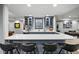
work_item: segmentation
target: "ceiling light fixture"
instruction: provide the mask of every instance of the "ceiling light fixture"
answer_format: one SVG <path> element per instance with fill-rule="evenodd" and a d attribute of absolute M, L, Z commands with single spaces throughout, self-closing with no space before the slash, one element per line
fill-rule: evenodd
<path fill-rule="evenodd" d="M 53 7 L 56 7 L 57 5 L 58 4 L 53 4 Z"/>
<path fill-rule="evenodd" d="M 29 16 L 32 16 L 30 13 Z"/>
<path fill-rule="evenodd" d="M 50 16 L 48 14 L 45 16 Z"/>
<path fill-rule="evenodd" d="M 31 7 L 31 4 L 27 4 L 28 7 Z"/>

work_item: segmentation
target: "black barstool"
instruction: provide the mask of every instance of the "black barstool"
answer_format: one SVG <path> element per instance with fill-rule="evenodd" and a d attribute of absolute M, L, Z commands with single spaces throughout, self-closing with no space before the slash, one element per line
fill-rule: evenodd
<path fill-rule="evenodd" d="M 1 44 L 0 42 L 0 46 L 3 51 L 5 51 L 5 54 L 8 54 L 10 51 L 10 54 L 13 54 L 13 51 L 15 48 L 13 44 Z"/>
<path fill-rule="evenodd" d="M 16 50 L 15 52 L 19 54 L 20 54 L 21 50 L 21 47 L 22 43 L 13 43 L 14 46 Z"/>
<path fill-rule="evenodd" d="M 50 51 L 51 55 L 55 50 L 56 52 L 57 46 L 56 44 L 43 44 L 44 47 L 42 48 L 44 49 L 43 54 L 47 53 L 47 55 Z"/>
<path fill-rule="evenodd" d="M 58 48 L 59 46 L 60 48 L 64 46 L 66 44 L 63 42 L 59 43 L 56 44 L 58 44 Z"/>
<path fill-rule="evenodd" d="M 63 47 L 61 47 L 61 51 L 60 49 L 59 54 L 61 53 L 62 49 L 66 50 L 68 54 L 69 51 L 72 55 L 72 52 L 77 51 L 79 47 L 79 45 L 77 43 L 76 45 L 68 44 L 65 43 Z"/>
<path fill-rule="evenodd" d="M 27 44 L 25 45 L 21 45 L 21 50 L 27 53 L 28 55 L 28 53 L 32 53 L 33 51 L 34 55 L 36 53 L 35 50 L 35 48 L 36 50 L 35 45 L 31 44 Z"/>

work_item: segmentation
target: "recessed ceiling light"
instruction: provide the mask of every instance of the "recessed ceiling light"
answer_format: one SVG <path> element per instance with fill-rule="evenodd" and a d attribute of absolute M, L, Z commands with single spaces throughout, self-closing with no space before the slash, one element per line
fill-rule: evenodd
<path fill-rule="evenodd" d="M 53 4 L 53 7 L 56 7 L 57 5 L 58 4 Z"/>
<path fill-rule="evenodd" d="M 31 7 L 31 4 L 27 4 L 28 7 Z"/>
<path fill-rule="evenodd" d="M 29 16 L 32 16 L 30 13 Z"/>
<path fill-rule="evenodd" d="M 48 14 L 45 16 L 50 16 Z"/>
<path fill-rule="evenodd" d="M 69 17 L 71 17 L 70 15 Z"/>

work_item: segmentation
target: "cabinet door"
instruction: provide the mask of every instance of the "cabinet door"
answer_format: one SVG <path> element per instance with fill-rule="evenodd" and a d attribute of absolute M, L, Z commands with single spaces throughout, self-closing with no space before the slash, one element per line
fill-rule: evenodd
<path fill-rule="evenodd" d="M 45 19 L 45 27 L 48 27 L 53 28 L 53 16 L 46 16 Z"/>
<path fill-rule="evenodd" d="M 28 19 L 28 25 L 31 26 L 32 26 L 33 21 L 33 17 L 31 16 L 29 16 Z"/>
<path fill-rule="evenodd" d="M 28 25 L 28 17 L 27 16 L 23 17 L 25 18 L 25 25 Z"/>
<path fill-rule="evenodd" d="M 50 16 L 50 18 L 49 23 L 50 23 L 49 27 L 52 28 L 53 28 L 53 16 Z"/>
<path fill-rule="evenodd" d="M 33 17 L 31 16 L 25 16 L 25 25 L 32 26 L 33 21 Z"/>
<path fill-rule="evenodd" d="M 49 27 L 49 19 L 50 19 L 47 15 L 44 19 L 45 21 L 44 25 L 45 23 L 45 27 Z"/>

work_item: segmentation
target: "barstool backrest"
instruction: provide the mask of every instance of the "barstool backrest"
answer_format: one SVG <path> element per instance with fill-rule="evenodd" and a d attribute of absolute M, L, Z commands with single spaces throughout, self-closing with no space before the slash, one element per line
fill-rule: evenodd
<path fill-rule="evenodd" d="M 68 44 L 64 44 L 66 45 L 62 48 L 68 51 L 73 52 L 77 50 L 78 50 L 79 46 L 78 44 L 74 45 Z"/>
<path fill-rule="evenodd" d="M 0 44 L 1 49 L 5 51 L 9 51 L 15 48 L 10 44 Z"/>
<path fill-rule="evenodd" d="M 29 52 L 34 51 L 35 47 L 34 45 L 22 45 L 21 48 L 24 52 Z"/>
<path fill-rule="evenodd" d="M 43 46 L 44 50 L 49 51 L 55 51 L 57 49 L 57 45 L 56 44 L 52 45 L 49 44 L 49 45 L 44 44 L 44 48 Z"/>

